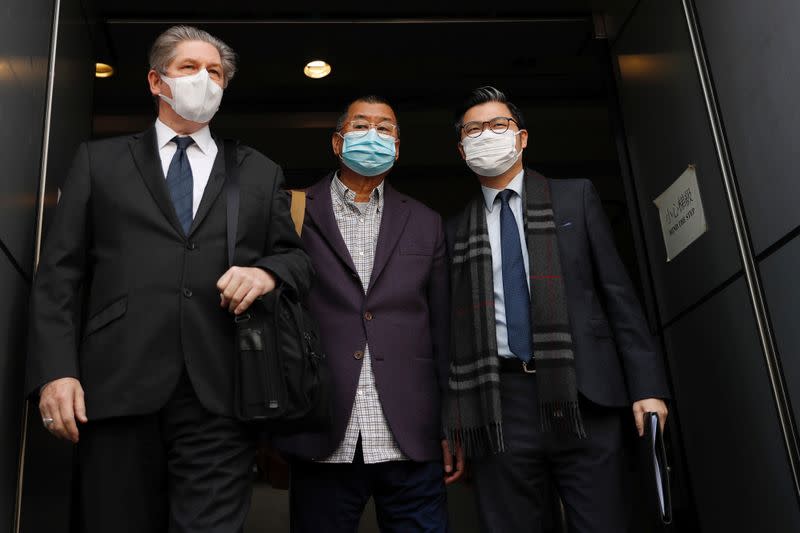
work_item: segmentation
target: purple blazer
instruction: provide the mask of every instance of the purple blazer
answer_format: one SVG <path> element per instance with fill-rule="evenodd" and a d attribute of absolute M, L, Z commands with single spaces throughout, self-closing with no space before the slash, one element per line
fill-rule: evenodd
<path fill-rule="evenodd" d="M 369 290 L 365 293 L 334 216 L 330 192 L 331 174 L 308 189 L 302 241 L 317 273 L 308 300 L 310 311 L 318 322 L 322 343 L 332 375 L 334 420 L 332 429 L 324 433 L 308 433 L 274 438 L 274 445 L 283 452 L 305 459 L 321 459 L 331 454 L 341 442 L 350 417 L 362 365 L 362 351 L 369 342 L 376 386 L 387 421 L 400 448 L 413 461 L 442 460 L 441 398 L 446 390 L 448 373 L 449 313 L 449 285 L 443 224 L 439 214 L 385 184 L 384 207 Z"/>

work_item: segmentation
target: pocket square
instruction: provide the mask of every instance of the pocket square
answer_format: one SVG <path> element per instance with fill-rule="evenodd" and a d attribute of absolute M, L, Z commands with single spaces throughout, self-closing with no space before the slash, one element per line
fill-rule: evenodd
<path fill-rule="evenodd" d="M 560 225 L 560 227 L 564 228 L 573 226 L 571 221 L 569 222 L 567 222 Z"/>

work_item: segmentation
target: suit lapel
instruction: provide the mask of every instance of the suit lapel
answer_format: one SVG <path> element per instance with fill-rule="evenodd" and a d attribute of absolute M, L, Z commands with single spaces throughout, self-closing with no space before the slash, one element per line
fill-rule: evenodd
<path fill-rule="evenodd" d="M 306 211 L 308 216 L 319 230 L 325 241 L 339 257 L 352 273 L 358 273 L 340 231 L 334 215 L 331 197 L 330 186 L 333 174 L 329 175 L 307 190 L 307 197 Z"/>
<path fill-rule="evenodd" d="M 392 254 L 402 234 L 408 220 L 409 210 L 406 200 L 390 186 L 387 183 L 384 187 L 384 211 L 382 215 L 381 224 L 370 282 L 370 288 L 374 286 Z"/>
<path fill-rule="evenodd" d="M 226 172 L 225 163 L 224 145 L 215 138 L 218 150 L 212 169 L 199 206 L 189 231 L 189 235 L 193 234 L 207 215 L 220 193 L 224 185 Z"/>
<path fill-rule="evenodd" d="M 166 181 L 161 164 L 161 160 L 156 145 L 157 141 L 154 126 L 139 135 L 132 138 L 130 142 L 130 147 L 133 158 L 139 172 L 154 200 L 170 223 L 179 235 L 183 236 L 184 232 L 179 222 L 166 185 Z"/>

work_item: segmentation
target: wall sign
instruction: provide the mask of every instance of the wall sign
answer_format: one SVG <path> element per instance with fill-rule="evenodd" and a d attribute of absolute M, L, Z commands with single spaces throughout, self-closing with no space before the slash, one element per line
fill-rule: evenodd
<path fill-rule="evenodd" d="M 672 260 L 693 242 L 708 230 L 706 219 L 701 199 L 694 165 L 689 165 L 685 172 L 665 191 L 653 201 L 658 208 L 667 255 L 667 262 Z"/>

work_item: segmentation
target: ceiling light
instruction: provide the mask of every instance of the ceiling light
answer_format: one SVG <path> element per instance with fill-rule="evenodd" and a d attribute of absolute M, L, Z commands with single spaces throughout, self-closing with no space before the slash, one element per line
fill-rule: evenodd
<path fill-rule="evenodd" d="M 108 78 L 114 75 L 114 68 L 110 65 L 105 63 L 97 62 L 96 65 L 95 76 L 98 78 Z"/>
<path fill-rule="evenodd" d="M 304 74 L 308 77 L 313 79 L 317 79 L 325 77 L 330 74 L 331 70 L 332 70 L 331 65 L 322 60 L 315 60 L 308 63 L 304 68 Z"/>

